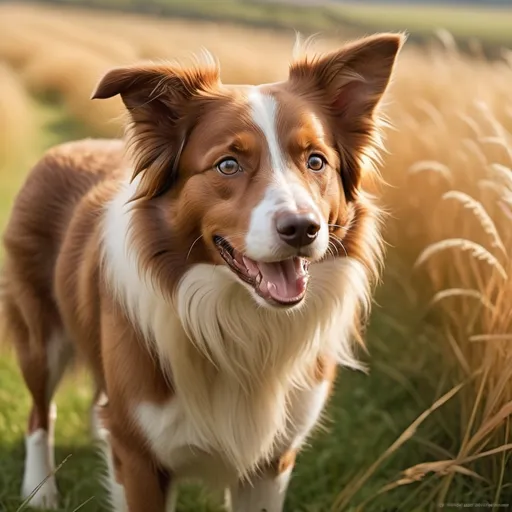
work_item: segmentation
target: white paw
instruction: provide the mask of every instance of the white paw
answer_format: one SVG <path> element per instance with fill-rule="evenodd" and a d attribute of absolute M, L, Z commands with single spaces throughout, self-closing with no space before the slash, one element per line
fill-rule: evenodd
<path fill-rule="evenodd" d="M 56 510 L 58 507 L 58 491 L 56 486 L 55 477 L 51 476 L 44 482 L 38 490 L 34 493 L 35 488 L 37 488 L 39 484 L 24 482 L 22 490 L 22 498 L 25 500 L 33 494 L 28 503 L 30 507 L 43 509 Z"/>
<path fill-rule="evenodd" d="M 58 494 L 55 477 L 52 473 L 53 466 L 52 461 L 53 457 L 50 453 L 51 447 L 49 436 L 46 431 L 39 429 L 29 435 L 26 439 L 26 446 L 25 469 L 21 493 L 24 500 L 30 497 L 29 506 L 36 508 L 51 509 L 56 509 L 58 505 Z"/>

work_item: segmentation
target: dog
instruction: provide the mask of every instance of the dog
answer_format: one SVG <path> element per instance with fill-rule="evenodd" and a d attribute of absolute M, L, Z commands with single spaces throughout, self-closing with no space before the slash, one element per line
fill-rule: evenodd
<path fill-rule="evenodd" d="M 21 370 L 32 399 L 22 492 L 26 498 L 40 485 L 30 504 L 56 509 L 58 500 L 52 449 L 54 413 L 52 398 L 69 362 L 76 358 L 86 363 L 94 379 L 98 400 L 91 413 L 107 459 L 112 507 L 119 511 L 139 512 L 173 510 L 178 482 L 195 477 L 226 491 L 228 507 L 235 512 L 281 512 L 296 455 L 319 419 L 330 394 L 338 365 L 360 369 L 356 351 L 382 261 L 379 206 L 361 183 L 376 172 L 381 141 L 380 105 L 405 36 L 385 33 L 359 39 L 334 52 L 295 59 L 284 82 L 256 86 L 224 85 L 215 60 L 189 66 L 147 63 L 109 70 L 99 83 L 91 99 L 121 96 L 128 118 L 125 140 L 82 140 L 63 144 L 49 150 L 31 171 L 17 197 L 3 238 L 6 252 L 4 309 Z"/>

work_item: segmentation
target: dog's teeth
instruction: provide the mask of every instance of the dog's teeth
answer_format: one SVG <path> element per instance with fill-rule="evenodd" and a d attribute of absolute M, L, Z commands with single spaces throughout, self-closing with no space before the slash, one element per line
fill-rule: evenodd
<path fill-rule="evenodd" d="M 262 280 L 262 274 L 260 273 L 256 276 L 255 281 L 256 285 L 259 286 Z"/>

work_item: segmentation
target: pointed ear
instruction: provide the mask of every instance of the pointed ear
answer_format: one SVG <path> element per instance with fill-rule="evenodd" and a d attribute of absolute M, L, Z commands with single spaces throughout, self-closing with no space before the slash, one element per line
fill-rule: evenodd
<path fill-rule="evenodd" d="M 219 83 L 219 72 L 215 66 L 205 66 L 190 68 L 180 68 L 179 66 L 146 64 L 142 65 L 112 69 L 101 79 L 92 95 L 92 99 L 106 99 L 120 94 L 128 112 L 129 120 L 127 131 L 129 145 L 131 149 L 134 166 L 133 178 L 141 174 L 138 197 L 155 197 L 168 188 L 177 178 L 177 169 L 181 152 L 184 146 L 194 118 L 193 112 L 197 104 L 196 100 Z"/>
<path fill-rule="evenodd" d="M 377 34 L 354 42 L 335 52 L 310 60 L 306 59 L 300 62 L 292 64 L 290 71 L 290 80 L 299 83 L 306 81 L 322 98 L 325 103 L 336 115 L 371 116 L 385 91 L 389 83 L 397 54 L 405 41 L 405 36 L 400 34 Z"/>
<path fill-rule="evenodd" d="M 330 122 L 341 159 L 340 171 L 347 200 L 352 200 L 356 190 L 359 186 L 364 158 L 368 157 L 372 161 L 377 160 L 380 143 L 379 134 L 376 128 L 376 118 L 377 107 L 390 81 L 397 55 L 406 38 L 400 34 L 377 34 L 354 42 L 337 51 L 311 59 L 305 59 L 291 65 L 289 79 L 295 89 L 316 104 Z"/>

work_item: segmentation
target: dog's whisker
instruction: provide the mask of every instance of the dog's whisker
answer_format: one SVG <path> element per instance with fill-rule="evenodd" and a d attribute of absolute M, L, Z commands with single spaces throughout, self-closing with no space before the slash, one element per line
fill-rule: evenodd
<path fill-rule="evenodd" d="M 187 262 L 188 260 L 193 249 L 193 248 L 198 241 L 203 237 L 202 233 L 199 237 L 197 237 L 191 245 L 187 254 L 186 258 Z"/>
<path fill-rule="evenodd" d="M 348 253 L 341 239 L 331 234 L 329 243 L 331 244 L 331 242 L 335 248 L 336 246 L 336 249 L 339 256 L 339 248 L 341 247 L 345 253 L 346 257 L 348 257 Z"/>
<path fill-rule="evenodd" d="M 329 224 L 328 224 L 328 227 L 339 228 L 339 229 L 348 230 L 348 225 Z"/>

